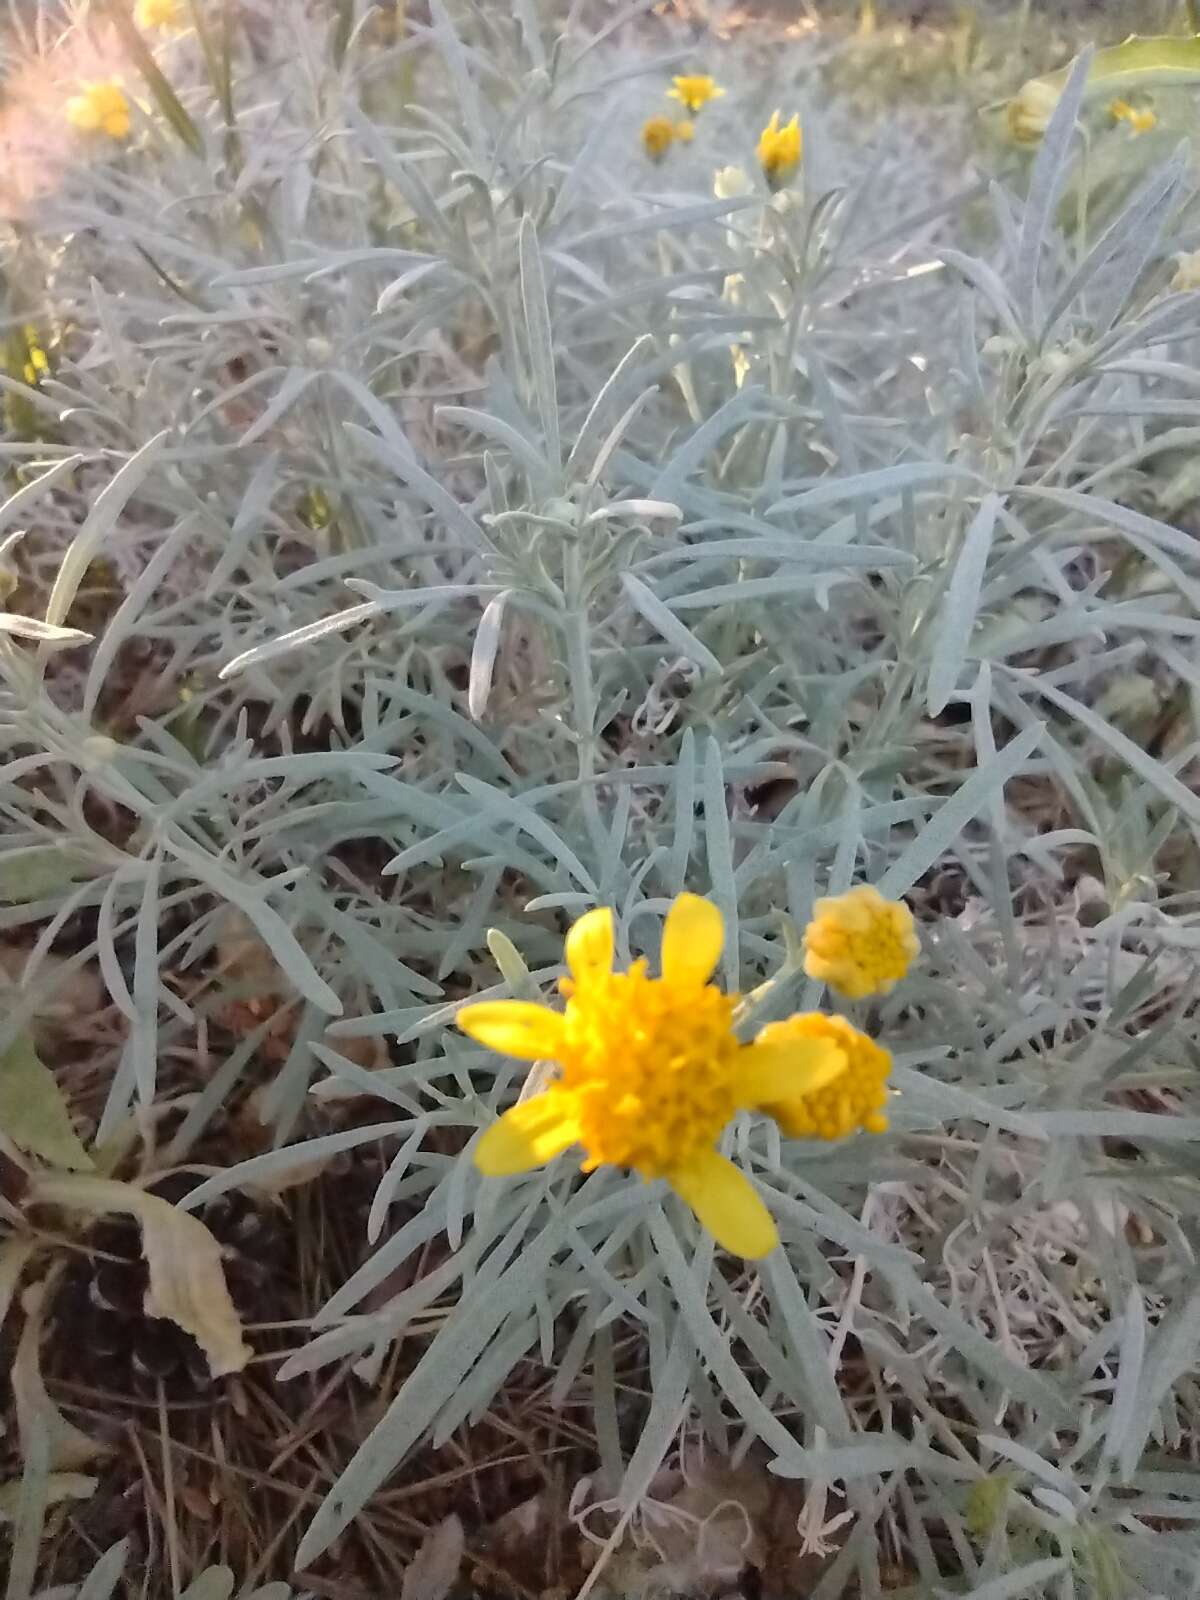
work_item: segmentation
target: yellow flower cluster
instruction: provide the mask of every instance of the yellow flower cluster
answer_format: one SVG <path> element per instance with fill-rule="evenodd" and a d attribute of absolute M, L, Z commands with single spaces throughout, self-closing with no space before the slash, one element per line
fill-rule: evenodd
<path fill-rule="evenodd" d="M 780 187 L 792 176 L 800 162 L 802 150 L 802 135 L 797 114 L 793 116 L 787 124 L 780 126 L 780 112 L 776 110 L 763 130 L 758 143 L 757 152 L 759 161 L 769 186 L 773 189 Z"/>
<path fill-rule="evenodd" d="M 1158 119 L 1156 113 L 1148 108 L 1137 108 L 1122 99 L 1116 99 L 1109 105 L 1109 112 L 1114 122 L 1126 122 L 1135 135 L 1150 131 L 1157 125 Z"/>
<path fill-rule="evenodd" d="M 774 190 L 786 183 L 799 166 L 802 150 L 802 135 L 798 115 L 793 115 L 789 122 L 781 126 L 781 114 L 777 109 L 761 133 L 757 148 L 758 159 L 768 185 Z M 690 142 L 694 135 L 694 123 L 690 120 L 677 121 L 663 114 L 656 114 L 646 119 L 641 130 L 641 141 L 646 154 L 654 161 L 661 161 L 674 142 Z M 677 101 L 694 117 L 711 101 L 723 96 L 725 92 L 710 75 L 676 75 L 667 96 Z"/>
<path fill-rule="evenodd" d="M 688 118 L 675 120 L 665 115 L 657 114 L 647 119 L 641 130 L 641 140 L 647 155 L 654 161 L 660 161 L 674 142 L 691 143 L 695 131 L 694 122 Z M 694 116 L 710 101 L 724 95 L 725 91 L 719 87 L 711 76 L 704 75 L 676 76 L 666 96 L 677 101 Z"/>
<path fill-rule="evenodd" d="M 859 1129 L 884 1132 L 890 1055 L 843 1018 L 803 1013 L 765 1027 L 747 1044 L 735 1032 L 737 998 L 711 983 L 725 938 L 721 914 L 708 900 L 684 893 L 672 903 L 664 928 L 660 977 L 650 977 L 644 959 L 615 972 L 612 912 L 604 907 L 583 915 L 566 936 L 565 1011 L 528 1002 L 503 1000 L 465 1005 L 457 1023 L 471 1038 L 503 1054 L 558 1063 L 558 1075 L 547 1087 L 508 1111 L 482 1135 L 475 1151 L 476 1165 L 488 1176 L 512 1175 L 544 1164 L 574 1144 L 583 1146 L 585 1172 L 607 1163 L 631 1169 L 647 1180 L 666 1179 L 724 1248 L 752 1259 L 766 1254 L 779 1242 L 774 1223 L 750 1178 L 716 1149 L 723 1130 L 739 1110 L 767 1113 L 790 1136 L 834 1140 Z M 870 972 L 888 989 L 896 975 L 895 916 L 874 918 L 878 941 L 862 925 L 862 902 L 852 895 L 819 903 L 821 929 L 831 932 L 844 905 L 855 945 L 837 968 L 840 986 L 848 976 L 859 994 Z M 885 911 L 909 913 L 875 896 Z"/>
<path fill-rule="evenodd" d="M 128 138 L 131 130 L 131 117 L 129 100 L 116 79 L 96 82 L 83 86 L 79 94 L 67 102 L 66 115 L 71 125 L 84 132 L 93 133 L 100 132 L 115 140 L 122 141 Z"/>

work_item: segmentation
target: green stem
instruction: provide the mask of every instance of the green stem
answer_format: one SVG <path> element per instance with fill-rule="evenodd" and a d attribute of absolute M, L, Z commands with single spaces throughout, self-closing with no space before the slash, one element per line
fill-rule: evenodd
<path fill-rule="evenodd" d="M 598 857 L 602 853 L 606 839 L 606 833 L 600 813 L 594 781 L 596 762 L 596 697 L 592 670 L 587 608 L 578 580 L 579 553 L 572 546 L 567 553 L 566 589 L 568 606 L 562 623 L 566 647 L 569 689 L 573 703 L 581 799 L 588 832 Z"/>

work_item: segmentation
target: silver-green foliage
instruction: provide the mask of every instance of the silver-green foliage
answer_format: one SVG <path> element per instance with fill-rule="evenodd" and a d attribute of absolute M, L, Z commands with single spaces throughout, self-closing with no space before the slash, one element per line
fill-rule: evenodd
<path fill-rule="evenodd" d="M 1029 172 L 954 174 L 954 122 L 862 134 L 797 82 L 802 54 L 773 69 L 806 115 L 802 177 L 776 198 L 753 175 L 762 90 L 736 54 L 721 66 L 730 92 L 656 171 L 635 141 L 667 70 L 625 36 L 544 29 L 533 7 L 431 3 L 429 25 L 389 47 L 346 5 L 330 27 L 281 0 L 252 6 L 233 59 L 236 139 L 182 47 L 174 78 L 203 138 L 202 158 L 157 129 L 144 156 L 89 167 L 38 221 L 55 314 L 88 333 L 39 394 L 53 436 L 0 449 L 41 480 L 0 509 L 4 530 L 38 521 L 29 562 L 58 569 L 46 622 L 61 626 L 94 556 L 111 561 L 125 595 L 92 642 L 4 640 L 4 928 L 43 923 L 3 1047 L 40 1005 L 55 930 L 80 909 L 96 912 L 95 954 L 127 1028 L 99 1133 L 106 1138 L 224 1002 L 214 956 L 232 907 L 269 949 L 295 999 L 295 1040 L 266 1097 L 279 1150 L 212 1179 L 191 1200 L 381 1136 L 395 1153 L 370 1220 L 377 1250 L 325 1308 L 292 1374 L 351 1358 L 369 1380 L 430 1306 L 447 1308 L 420 1362 L 311 1525 L 302 1557 L 315 1558 L 410 1450 L 482 1414 L 520 1362 L 553 1367 L 553 1399 L 591 1404 L 602 1495 L 626 1527 L 683 1429 L 698 1425 L 724 1450 L 758 1441 L 774 1468 L 854 1512 L 849 1534 L 814 1595 L 880 1594 L 882 1563 L 903 1561 L 919 1594 L 1084 1595 L 1195 1593 L 1198 1305 L 1194 951 L 1199 563 L 1193 533 L 1157 514 L 1200 433 L 1193 367 L 1200 295 L 1170 290 L 1171 253 L 1194 242 L 1193 189 L 1181 159 L 1152 170 L 1105 231 L 1059 227 L 1078 148 L 1075 78 Z M 502 1185 L 476 1175 L 469 1138 L 519 1091 L 517 1072 L 452 1031 L 461 995 L 549 992 L 568 919 L 598 902 L 616 907 L 622 953 L 653 952 L 660 913 L 682 887 L 711 895 L 726 916 L 728 983 L 746 990 L 779 967 L 815 896 L 860 877 L 931 906 L 921 967 L 874 1017 L 897 1058 L 894 1133 L 827 1152 L 739 1125 L 733 1148 L 771 1201 L 787 1246 L 753 1272 L 724 1263 L 664 1194 L 605 1169 L 581 1181 L 570 1160 Z M 133 646 L 152 648 L 164 696 L 119 742 L 99 720 L 105 686 Z M 378 1096 L 387 1121 L 287 1147 L 308 1093 Z M 179 1157 L 254 1060 L 240 1049 L 190 1115 Z M 377 1287 L 443 1235 L 443 1262 L 379 1307 Z M 393 1040 L 393 1066 L 367 1074 L 335 1047 L 363 1035 Z M 635 1333 L 651 1393 L 640 1411 L 616 1367 Z M 780 1012 L 819 998 L 792 975 L 769 998 Z M 960 882 L 962 912 L 937 915 L 936 874 Z M 93 826 L 98 804 L 131 819 L 120 844 Z M 211 975 L 185 1004 L 166 975 Z"/>

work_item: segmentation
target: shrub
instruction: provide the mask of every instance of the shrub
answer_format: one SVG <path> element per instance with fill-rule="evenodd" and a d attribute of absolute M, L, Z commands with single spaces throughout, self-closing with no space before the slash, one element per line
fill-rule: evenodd
<path fill-rule="evenodd" d="M 370 1215 L 371 1254 L 325 1305 L 285 1376 L 348 1363 L 371 1385 L 400 1339 L 424 1349 L 308 1529 L 299 1560 L 315 1561 L 409 1452 L 485 1414 L 522 1363 L 545 1367 L 551 1403 L 587 1417 L 607 1558 L 643 1516 L 661 1463 L 693 1436 L 806 1483 L 810 1548 L 830 1555 L 813 1595 L 880 1594 L 885 1569 L 912 1592 L 1178 1594 L 1194 1570 L 1197 1295 L 1195 1259 L 1196 615 L 1200 568 L 1190 528 L 1199 294 L 1170 287 L 1195 206 L 1186 162 L 1167 152 L 1115 206 L 1059 208 L 1089 118 L 1095 141 L 1127 141 L 1072 76 L 1036 149 L 963 174 L 960 118 L 900 116 L 868 134 L 815 92 L 802 44 L 778 59 L 765 97 L 747 43 L 720 60 L 725 93 L 651 163 L 636 134 L 685 54 L 649 55 L 624 12 L 596 31 L 431 0 L 428 22 L 389 37 L 386 11 L 246 8 L 146 55 L 131 149 L 93 151 L 13 231 L 8 272 L 12 326 L 36 328 L 48 370 L 8 376 L 6 546 L 4 927 L 27 941 L 0 1042 L 16 1049 L 53 990 L 95 960 L 123 1024 L 87 1143 L 107 1147 L 209 1029 L 226 1044 L 167 1153 L 182 1163 L 226 1099 L 256 1084 L 274 1149 L 211 1175 L 183 1207 L 382 1140 L 390 1161 Z M 799 952 L 815 899 L 864 881 L 914 908 L 924 954 L 891 995 L 838 1007 L 894 1054 L 890 1132 L 823 1145 L 743 1117 L 727 1147 L 770 1204 L 785 1243 L 758 1265 L 724 1255 L 669 1193 L 608 1165 L 582 1179 L 570 1155 L 519 1179 L 481 1177 L 475 1138 L 521 1091 L 516 1068 L 452 1027 L 464 999 L 548 997 L 568 924 L 595 905 L 613 907 L 620 960 L 657 952 L 661 914 L 683 890 L 711 899 L 727 932 L 721 977 L 764 1024 L 821 1000 Z M 804 132 L 799 170 L 764 181 L 754 150 L 775 101 Z M 384 1111 L 306 1139 L 306 1107 L 368 1097 Z M 851 1514 L 829 1542 L 817 1510 Z"/>

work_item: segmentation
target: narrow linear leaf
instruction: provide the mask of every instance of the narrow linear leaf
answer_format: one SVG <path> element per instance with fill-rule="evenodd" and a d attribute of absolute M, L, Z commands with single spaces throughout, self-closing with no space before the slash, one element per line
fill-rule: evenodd
<path fill-rule="evenodd" d="M 107 9 L 123 45 L 140 72 L 165 119 L 185 146 L 196 156 L 204 156 L 204 142 L 199 129 L 178 98 L 132 20 L 126 0 L 107 0 Z"/>
<path fill-rule="evenodd" d="M 927 705 L 930 716 L 940 715 L 956 687 L 966 660 L 970 638 L 978 613 L 981 590 L 1001 501 L 995 493 L 986 496 L 967 530 L 944 600 L 932 644 L 927 693 Z"/>
<path fill-rule="evenodd" d="M 675 615 L 666 604 L 657 597 L 650 588 L 632 573 L 626 572 L 621 575 L 622 586 L 631 603 L 643 618 L 674 648 L 704 671 L 720 675 L 722 670 L 720 661 Z"/>
<path fill-rule="evenodd" d="M 97 498 L 82 526 L 68 548 L 58 569 L 47 605 L 45 621 L 49 624 L 62 627 L 87 569 L 104 540 L 112 530 L 130 499 L 142 484 L 165 447 L 169 431 L 163 430 L 152 438 L 125 463 Z"/>
<path fill-rule="evenodd" d="M 1045 130 L 1031 174 L 1029 194 L 1022 222 L 1014 270 L 1014 298 L 1019 311 L 1031 326 L 1034 320 L 1037 283 L 1042 253 L 1054 213 L 1068 176 L 1071 142 L 1083 97 L 1093 52 L 1088 49 L 1080 53 L 1073 65 L 1057 104 Z"/>
<path fill-rule="evenodd" d="M 975 771 L 941 807 L 880 878 L 877 887 L 882 894 L 893 897 L 903 894 L 933 865 L 967 825 L 985 808 L 1010 779 L 1018 773 L 1041 739 L 1044 725 L 1039 723 L 1023 730 L 1000 750 L 993 765 L 986 769 Z"/>
<path fill-rule="evenodd" d="M 553 342 L 544 269 L 533 218 L 527 213 L 522 219 L 519 237 L 519 262 L 521 289 L 532 381 L 545 444 L 546 455 L 555 471 L 561 466 L 561 449 Z"/>

